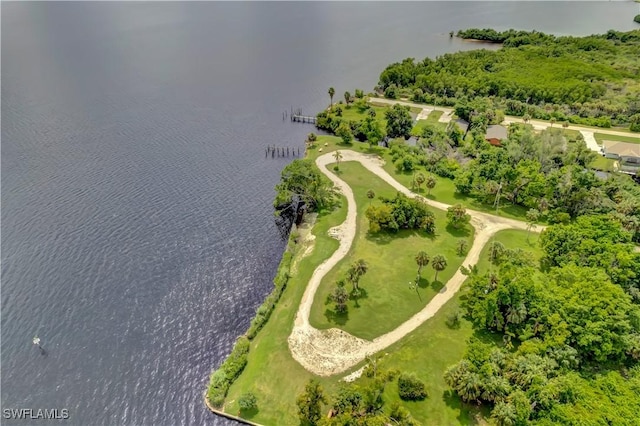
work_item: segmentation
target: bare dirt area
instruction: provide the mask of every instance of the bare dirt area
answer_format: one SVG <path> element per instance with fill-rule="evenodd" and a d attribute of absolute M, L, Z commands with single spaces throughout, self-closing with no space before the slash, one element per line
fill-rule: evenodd
<path fill-rule="evenodd" d="M 335 161 L 332 154 L 328 153 L 317 158 L 316 163 L 320 169 L 346 197 L 348 202 L 347 218 L 341 225 L 329 230 L 329 234 L 339 240 L 340 246 L 333 255 L 316 268 L 306 289 L 299 307 L 292 332 L 288 339 L 289 347 L 293 357 L 307 370 L 319 376 L 328 376 L 341 373 L 353 367 L 369 356 L 386 348 L 401 339 L 437 313 L 440 308 L 453 297 L 466 278 L 459 270 L 424 308 L 394 330 L 369 341 L 355 337 L 340 329 L 318 330 L 309 325 L 309 315 L 315 294 L 322 279 L 349 251 L 356 233 L 356 205 L 352 190 L 345 182 L 327 170 L 326 166 Z M 477 263 L 483 247 L 497 231 L 508 229 L 527 229 L 527 223 L 471 210 L 466 210 L 472 217 L 471 224 L 476 229 L 475 239 L 462 265 L 473 265 Z M 446 210 L 450 205 L 427 199 L 412 192 L 398 182 L 382 168 L 383 162 L 376 156 L 364 154 L 342 149 L 343 161 L 358 161 L 365 167 L 399 191 L 412 198 L 418 198 L 427 204 L 435 208 Z M 534 231 L 539 232 L 545 228 L 539 225 Z"/>

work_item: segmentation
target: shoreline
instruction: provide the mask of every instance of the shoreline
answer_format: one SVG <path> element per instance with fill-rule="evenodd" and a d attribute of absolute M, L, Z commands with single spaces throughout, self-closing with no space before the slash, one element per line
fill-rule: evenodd
<path fill-rule="evenodd" d="M 264 426 L 264 425 L 257 423 L 251 421 L 238 416 L 233 415 L 217 409 L 212 406 L 209 401 L 207 397 L 207 392 L 205 391 L 203 395 L 204 400 L 205 404 L 210 411 L 214 414 L 232 420 L 236 421 L 243 424 L 254 426 Z"/>

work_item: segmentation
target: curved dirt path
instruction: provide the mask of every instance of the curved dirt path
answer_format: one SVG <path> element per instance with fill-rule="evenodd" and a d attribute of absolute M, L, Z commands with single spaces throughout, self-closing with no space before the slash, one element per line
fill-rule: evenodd
<path fill-rule="evenodd" d="M 355 199 L 351 188 L 337 176 L 327 170 L 326 165 L 336 162 L 331 152 L 317 158 L 316 163 L 320 169 L 346 197 L 348 202 L 347 218 L 342 224 L 329 230 L 329 234 L 340 240 L 339 248 L 314 271 L 300 303 L 292 332 L 288 339 L 289 346 L 293 357 L 307 370 L 317 375 L 328 376 L 343 372 L 359 363 L 367 356 L 380 351 L 400 340 L 434 315 L 460 288 L 466 277 L 458 270 L 454 275 L 423 309 L 395 329 L 370 341 L 355 337 L 340 329 L 319 330 L 309 325 L 309 316 L 316 292 L 324 276 L 349 252 L 355 236 L 357 223 Z M 508 229 L 517 229 L 526 230 L 527 223 L 471 210 L 466 210 L 471 216 L 471 222 L 476 231 L 473 243 L 462 265 L 475 265 L 478 261 L 482 248 L 497 231 Z M 343 161 L 357 161 L 397 190 L 410 197 L 420 199 L 429 205 L 445 211 L 450 205 L 427 199 L 412 192 L 397 181 L 382 168 L 382 161 L 375 156 L 363 154 L 348 150 L 341 150 Z M 539 232 L 545 227 L 539 226 L 533 232 Z"/>

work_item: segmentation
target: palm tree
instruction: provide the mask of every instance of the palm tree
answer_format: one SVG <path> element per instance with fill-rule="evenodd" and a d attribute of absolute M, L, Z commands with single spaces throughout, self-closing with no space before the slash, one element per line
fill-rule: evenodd
<path fill-rule="evenodd" d="M 527 242 L 529 241 L 529 237 L 530 233 L 531 230 L 536 228 L 536 223 L 538 220 L 540 216 L 540 214 L 539 210 L 535 209 L 531 209 L 526 213 L 527 225 Z"/>
<path fill-rule="evenodd" d="M 553 123 L 554 124 L 556 123 L 556 119 L 552 117 L 550 120 L 550 127 L 553 127 Z"/>
<path fill-rule="evenodd" d="M 420 186 L 424 183 L 426 179 L 424 175 L 422 173 L 418 173 L 416 177 L 416 181 L 418 188 L 418 192 L 420 192 Z"/>
<path fill-rule="evenodd" d="M 339 150 L 336 150 L 333 155 L 335 159 L 337 164 L 336 169 L 340 168 L 339 167 L 340 161 L 343 157 Z"/>
<path fill-rule="evenodd" d="M 418 266 L 418 279 L 422 278 L 421 277 L 421 272 L 422 268 L 428 265 L 430 260 L 430 259 L 429 255 L 425 252 L 423 251 L 419 251 L 421 252 L 418 252 L 415 258 L 416 262 Z"/>
<path fill-rule="evenodd" d="M 346 104 L 348 105 L 351 101 L 351 95 L 349 91 L 345 91 L 344 95 L 345 101 Z"/>
<path fill-rule="evenodd" d="M 369 201 L 369 206 L 370 204 L 372 199 L 375 198 L 375 192 L 371 189 L 369 189 L 366 194 L 367 198 L 371 201 Z"/>
<path fill-rule="evenodd" d="M 437 281 L 437 278 L 438 272 L 443 271 L 447 266 L 447 262 L 446 258 L 442 255 L 437 255 L 432 259 L 431 264 L 436 273 L 435 274 L 434 281 Z"/>
<path fill-rule="evenodd" d="M 428 189 L 428 195 L 430 195 L 431 190 L 435 187 L 437 182 L 435 178 L 431 175 L 427 177 L 426 181 L 426 185 Z"/>
<path fill-rule="evenodd" d="M 331 103 L 330 106 L 332 109 L 332 100 L 335 93 L 335 89 L 332 87 L 331 86 L 328 90 L 328 95 L 329 93 Z"/>
<path fill-rule="evenodd" d="M 351 282 L 353 286 L 353 291 L 356 295 L 359 293 L 359 288 L 358 286 L 360 278 L 368 271 L 368 264 L 362 258 L 353 263 L 347 272 L 348 278 Z"/>
<path fill-rule="evenodd" d="M 521 117 L 523 118 L 523 122 L 526 124 L 531 118 L 530 114 L 526 113 Z"/>

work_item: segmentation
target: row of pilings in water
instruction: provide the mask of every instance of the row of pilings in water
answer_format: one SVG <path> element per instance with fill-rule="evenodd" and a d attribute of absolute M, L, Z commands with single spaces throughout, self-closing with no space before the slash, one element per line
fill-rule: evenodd
<path fill-rule="evenodd" d="M 274 146 L 267 146 L 265 149 L 265 158 L 271 157 L 272 158 L 289 157 L 291 156 L 296 157 L 300 157 L 300 147 L 278 147 Z"/>

